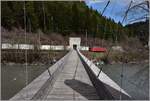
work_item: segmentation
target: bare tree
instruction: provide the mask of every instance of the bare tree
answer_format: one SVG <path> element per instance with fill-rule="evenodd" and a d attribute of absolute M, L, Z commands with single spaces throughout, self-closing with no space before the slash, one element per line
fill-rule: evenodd
<path fill-rule="evenodd" d="M 149 19 L 149 1 L 148 0 L 144 0 L 140 2 L 133 2 L 132 0 L 128 9 L 125 14 L 126 14 L 125 18 L 128 23 L 132 23 L 135 22 Z"/>

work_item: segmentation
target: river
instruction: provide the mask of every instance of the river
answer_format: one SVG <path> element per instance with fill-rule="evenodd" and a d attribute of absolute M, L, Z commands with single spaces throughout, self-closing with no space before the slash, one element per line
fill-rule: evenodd
<path fill-rule="evenodd" d="M 7 100 L 11 98 L 12 97 L 24 87 L 25 87 L 26 81 L 25 83 L 26 79 L 26 66 L 22 64 L 16 64 L 6 65 L 2 64 L 1 67 L 1 94 L 2 100 Z M 37 77 L 43 72 L 46 70 L 46 66 L 44 65 L 29 65 L 27 66 L 28 72 L 28 83 L 29 83 Z"/>

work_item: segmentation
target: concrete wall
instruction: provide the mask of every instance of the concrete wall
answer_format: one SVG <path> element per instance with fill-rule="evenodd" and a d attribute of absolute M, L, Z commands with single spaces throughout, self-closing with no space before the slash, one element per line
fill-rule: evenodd
<path fill-rule="evenodd" d="M 89 47 L 85 46 L 80 46 L 79 50 L 88 51 L 89 51 Z"/>
<path fill-rule="evenodd" d="M 14 44 L 4 43 L 2 44 L 1 45 L 1 49 L 34 49 L 34 45 L 24 44 Z"/>
<path fill-rule="evenodd" d="M 14 44 L 4 43 L 2 44 L 1 45 L 1 49 L 34 49 L 35 46 L 31 44 Z M 66 50 L 64 49 L 68 50 L 72 49 L 72 45 L 70 48 L 70 46 L 56 45 L 41 45 L 40 48 L 42 50 Z M 89 49 L 89 47 L 81 46 L 80 45 L 79 50 L 84 50 L 88 51 Z"/>

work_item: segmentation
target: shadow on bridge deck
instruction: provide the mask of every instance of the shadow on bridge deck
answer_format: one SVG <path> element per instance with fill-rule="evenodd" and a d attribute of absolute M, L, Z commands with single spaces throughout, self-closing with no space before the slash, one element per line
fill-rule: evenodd
<path fill-rule="evenodd" d="M 94 87 L 86 83 L 82 82 L 78 80 L 73 79 L 69 79 L 64 81 L 66 85 L 73 89 L 75 91 L 79 93 L 83 96 L 89 100 L 99 100 L 99 98 L 95 97 L 95 98 L 88 95 L 92 95 L 90 94 L 95 95 L 95 92 L 93 92 L 93 89 L 96 89 Z"/>
<path fill-rule="evenodd" d="M 98 95 L 97 94 L 96 90 L 91 81 L 80 59 L 77 53 L 77 51 L 73 50 L 72 51 L 69 56 L 66 64 L 63 69 L 60 73 L 58 78 L 55 83 L 52 89 L 45 98 L 45 100 L 96 100 L 100 99 Z"/>

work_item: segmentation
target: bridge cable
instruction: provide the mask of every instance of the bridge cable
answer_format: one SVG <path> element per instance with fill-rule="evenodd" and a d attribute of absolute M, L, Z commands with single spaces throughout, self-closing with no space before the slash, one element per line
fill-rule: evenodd
<path fill-rule="evenodd" d="M 125 20 L 130 9 L 131 5 L 133 2 L 132 0 L 131 1 L 126 11 L 122 21 L 121 23 L 123 24 L 124 20 Z"/>
<path fill-rule="evenodd" d="M 110 4 L 110 0 L 109 0 L 106 6 L 104 9 L 102 14 L 104 14 L 104 12 L 106 9 L 107 6 L 108 8 L 108 4 Z M 100 70 L 97 76 L 98 78 L 104 66 L 101 66 Z M 111 48 L 110 48 L 106 56 L 106 59 L 108 57 L 110 52 Z M 111 11 L 112 13 L 114 10 L 114 6 L 112 6 Z M 104 33 L 106 30 L 106 21 L 105 24 Z M 102 46 L 103 46 L 103 45 L 102 44 Z"/>
<path fill-rule="evenodd" d="M 120 74 L 121 78 L 120 77 L 121 82 L 120 93 L 120 101 L 122 98 L 122 92 L 121 94 L 122 90 L 123 89 L 121 89 L 123 85 L 123 81 L 124 73 L 123 75 L 124 71 L 124 64 L 128 62 L 126 57 L 124 56 L 126 56 L 124 51 L 123 54 L 123 55 L 125 58 L 125 60 L 123 60 L 123 57 L 121 58 L 122 62 L 121 75 Z M 132 9 L 131 4 L 134 2 L 131 0 L 131 1 L 128 8 L 125 13 L 125 15 L 122 21 L 122 25 L 123 23 L 127 17 L 127 15 L 130 10 L 131 7 Z M 147 4 L 148 8 L 149 10 L 149 6 Z"/>
<path fill-rule="evenodd" d="M 123 68 L 124 68 L 124 63 L 125 61 L 123 61 L 123 57 L 121 59 L 122 60 L 122 68 L 121 68 L 121 74 L 120 74 L 120 83 L 122 83 L 120 84 L 120 100 L 122 100 L 122 86 L 123 86 L 123 77 L 124 75 L 123 74 L 124 74 L 124 69 Z M 126 18 L 132 3 L 134 2 L 131 0 L 131 2 L 129 3 L 129 5 L 126 11 L 124 16 L 122 22 L 120 23 L 123 24 L 124 21 L 125 21 Z M 123 56 L 125 56 L 125 53 L 123 53 Z M 126 59 L 125 59 L 126 60 Z M 127 62 L 127 61 L 126 62 Z"/>
<path fill-rule="evenodd" d="M 27 58 L 27 49 L 25 49 L 25 75 L 26 73 L 25 80 L 26 78 L 25 83 L 26 87 L 28 84 L 28 65 L 27 61 L 28 63 Z M 26 4 L 24 0 L 24 30 L 25 40 L 25 44 L 27 44 L 27 40 L 26 27 Z M 28 97 L 28 90 L 27 93 L 26 97 Z"/>
<path fill-rule="evenodd" d="M 103 38 L 105 38 L 105 33 L 107 24 L 106 26 L 106 24 L 107 22 L 105 18 L 104 32 L 104 34 L 101 41 L 101 42 L 103 48 Z M 104 12 L 105 12 L 107 7 L 109 6 L 110 2 L 110 0 L 109 0 L 103 10 L 101 16 L 103 16 Z"/>
<path fill-rule="evenodd" d="M 103 15 L 106 9 L 110 3 L 110 0 L 109 0 L 103 10 L 101 15 Z"/>
<path fill-rule="evenodd" d="M 120 101 L 122 98 L 122 91 L 121 90 L 123 82 L 123 71 L 124 73 L 123 66 L 125 64 L 122 64 L 121 73 L 120 77 L 121 75 L 121 81 L 120 94 Z M 106 56 L 107 59 L 112 48 L 112 46 L 111 46 L 108 51 L 107 55 Z M 97 76 L 98 78 L 104 66 L 101 66 L 100 70 Z M 125 19 L 125 17 L 124 17 L 122 22 L 122 24 Z M 106 29 L 106 21 L 105 23 L 105 31 Z M 118 25 L 117 28 L 119 31 Z M 130 3 L 129 8 L 131 5 Z M 128 11 L 127 9 L 126 14 Z M 127 16 L 127 14 L 124 15 Z M 117 44 L 117 42 L 114 43 Z M 112 10 L 113 12 L 113 7 Z M 132 4 L 132 1 L 131 2 Z M 107 6 L 108 6 L 108 5 L 107 4 Z M 106 8 L 105 7 L 105 9 L 106 9 Z M 104 12 L 103 11 L 103 13 L 104 13 Z M 116 37 L 117 37 L 117 36 L 116 35 Z M 117 41 L 117 40 L 116 39 L 116 41 Z"/>
<path fill-rule="evenodd" d="M 42 1 L 42 6 L 43 18 L 44 32 L 46 31 L 46 25 L 45 12 L 45 3 L 44 2 L 46 1 Z M 48 53 L 48 57 L 47 64 L 46 65 L 48 65 L 48 66 L 46 66 L 46 68 L 48 72 L 50 77 L 52 77 L 52 75 L 49 69 L 49 61 L 50 60 L 49 51 Z M 40 50 L 41 43 L 40 38 L 41 40 L 40 33 L 39 31 L 39 48 L 40 54 L 41 52 L 41 48 Z M 39 55 L 41 56 L 42 54 Z M 51 50 L 51 47 L 50 48 Z M 51 59 L 51 61 L 52 61 L 52 60 Z"/>

